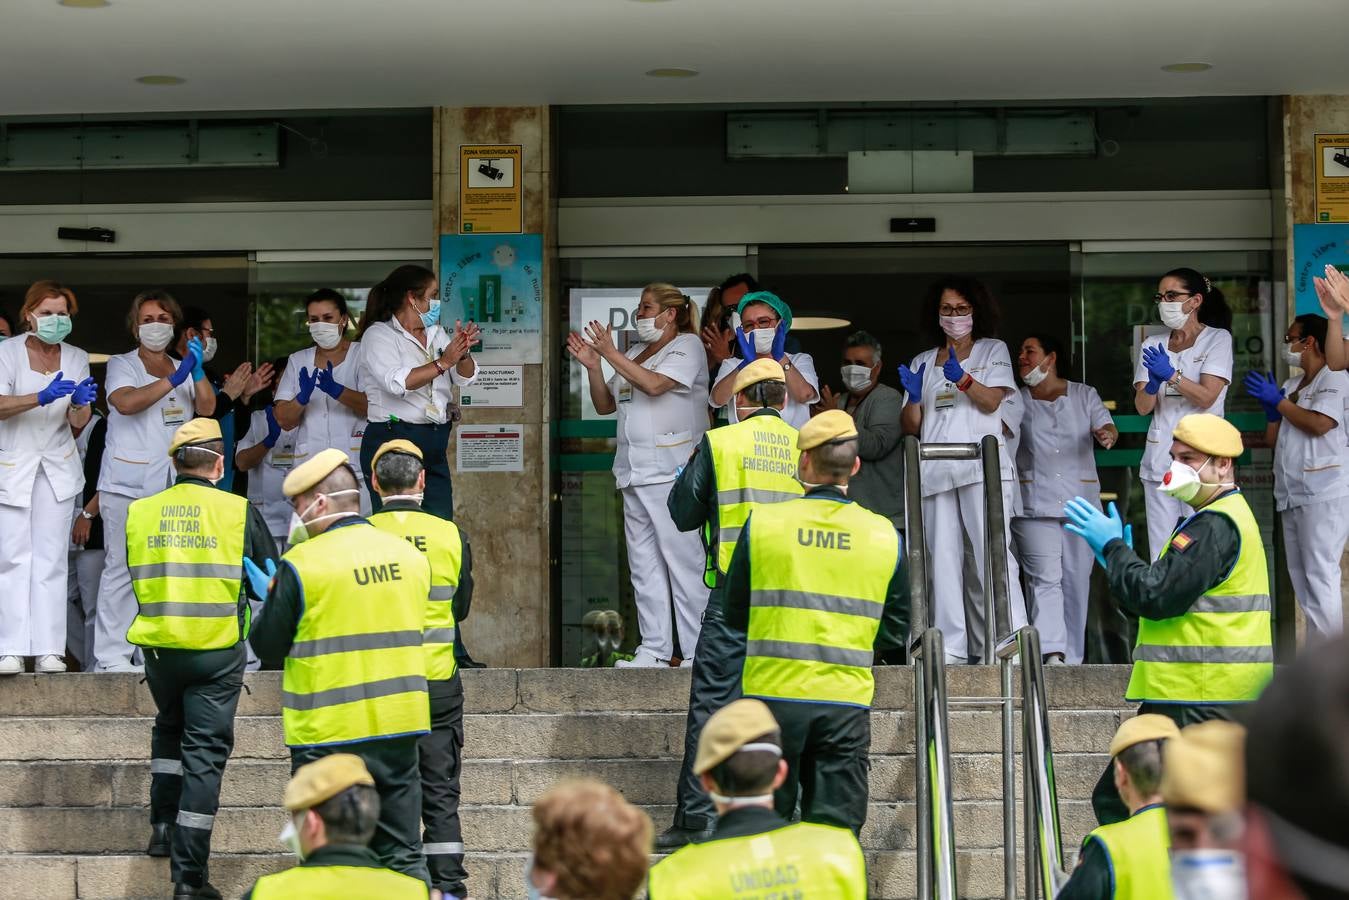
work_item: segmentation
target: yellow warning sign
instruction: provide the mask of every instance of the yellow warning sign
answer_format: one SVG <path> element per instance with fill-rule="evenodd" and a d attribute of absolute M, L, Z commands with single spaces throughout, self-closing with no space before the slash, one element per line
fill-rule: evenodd
<path fill-rule="evenodd" d="M 522 174 L 522 145 L 461 145 L 460 177 L 461 181 L 460 204 L 460 234 L 490 233 L 523 233 Z"/>
<path fill-rule="evenodd" d="M 1316 160 L 1315 223 L 1349 223 L 1349 134 L 1316 134 L 1314 137 Z"/>

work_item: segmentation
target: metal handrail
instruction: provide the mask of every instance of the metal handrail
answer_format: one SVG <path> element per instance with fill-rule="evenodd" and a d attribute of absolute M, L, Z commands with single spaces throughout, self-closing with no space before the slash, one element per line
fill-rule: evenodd
<path fill-rule="evenodd" d="M 952 794 L 950 776 L 950 743 L 943 638 L 939 628 L 927 628 L 912 648 L 915 665 L 915 688 L 916 738 L 915 742 L 917 823 L 917 875 L 918 897 L 933 900 L 956 900 L 958 895 Z"/>
<path fill-rule="evenodd" d="M 1010 699 L 1014 659 L 1020 657 L 1022 694 L 1024 827 L 1027 844 L 1025 856 L 1025 898 L 1032 900 L 1038 896 L 1054 898 L 1069 878 L 1064 868 L 1061 830 L 1039 633 L 1033 626 L 1024 626 L 1001 643 L 996 654 L 1001 663 L 1004 695 Z M 1007 774 L 1015 750 L 1004 735 L 1004 800 L 1011 782 Z M 1005 873 L 1015 872 L 1015 840 L 1004 848 Z M 1043 894 L 1036 893 L 1042 886 Z"/>

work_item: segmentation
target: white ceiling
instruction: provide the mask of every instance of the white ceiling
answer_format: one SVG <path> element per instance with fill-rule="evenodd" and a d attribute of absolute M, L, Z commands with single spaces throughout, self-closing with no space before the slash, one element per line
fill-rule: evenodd
<path fill-rule="evenodd" d="M 109 8 L 71 9 L 53 0 L 0 0 L 0 115 L 532 104 L 1020 99 L 1319 93 L 1348 93 L 1346 0 L 669 0 L 112 0 Z M 1212 71 L 1195 75 L 1167 74 L 1159 67 L 1189 60 L 1213 63 Z M 653 79 L 642 73 L 660 67 L 692 67 L 702 74 L 691 79 Z M 146 87 L 133 80 L 151 73 L 186 77 L 181 87 Z"/>

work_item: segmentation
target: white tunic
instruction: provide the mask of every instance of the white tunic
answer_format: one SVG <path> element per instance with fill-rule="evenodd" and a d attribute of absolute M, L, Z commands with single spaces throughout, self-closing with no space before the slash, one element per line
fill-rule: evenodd
<path fill-rule="evenodd" d="M 282 482 L 297 462 L 295 455 L 297 429 L 282 431 L 275 446 L 267 451 L 260 463 L 248 473 L 248 499 L 261 513 L 272 535 L 285 537 L 289 531 L 292 507 L 282 491 Z M 253 448 L 262 443 L 268 432 L 265 411 L 256 411 L 251 414 L 249 431 L 239 443 L 236 453 Z"/>
<path fill-rule="evenodd" d="M 1349 496 L 1349 438 L 1342 423 L 1346 400 L 1349 396 L 1349 372 L 1331 371 L 1328 366 L 1322 368 L 1306 387 L 1299 391 L 1300 376 L 1289 379 L 1283 386 L 1286 394 L 1299 408 L 1328 415 L 1337 425 L 1322 436 L 1313 436 L 1296 427 L 1285 418 L 1279 427 L 1274 456 L 1275 479 L 1274 490 L 1277 510 L 1282 511 L 1322 501 L 1335 500 Z"/>
<path fill-rule="evenodd" d="M 812 397 L 805 403 L 798 402 L 789 394 L 782 415 L 783 420 L 799 430 L 810 418 L 810 406 L 819 400 L 819 380 L 812 357 L 805 352 L 785 355 L 792 367 L 796 368 L 801 376 L 813 389 Z M 719 383 L 723 378 L 739 369 L 742 360 L 736 357 L 732 357 L 722 362 L 713 384 Z M 725 406 L 728 421 L 733 424 L 739 421 L 733 396 Z M 715 406 L 709 398 L 708 404 Z"/>
<path fill-rule="evenodd" d="M 423 346 L 395 317 L 387 321 L 372 324 L 363 335 L 359 363 L 361 370 L 359 381 L 368 401 L 368 422 L 387 422 L 393 417 L 403 422 L 417 424 L 444 424 L 449 421 L 454 402 L 453 386 L 466 387 L 476 381 L 478 369 L 475 359 L 473 375 L 467 377 L 460 375 L 455 367 L 450 368 L 446 377 L 439 375 L 426 385 L 409 391 L 406 386 L 406 378 L 412 370 L 436 360 L 454 337 L 438 324 L 426 330 L 427 345 Z"/>
<path fill-rule="evenodd" d="M 613 469 L 618 488 L 674 481 L 678 468 L 685 464 L 708 427 L 707 400 L 709 382 L 704 347 L 695 334 L 680 334 L 641 364 L 643 368 L 664 375 L 676 382 L 677 386 L 658 396 L 649 396 L 633 386 L 618 372 L 607 383 L 617 404 L 617 447 Z M 635 358 L 647 345 L 639 342 L 627 351 L 628 359 Z"/>
<path fill-rule="evenodd" d="M 1100 485 L 1094 457 L 1095 443 L 1092 431 L 1114 423 L 1094 387 L 1069 381 L 1065 395 L 1049 401 L 1034 399 L 1026 387 L 1019 393 L 1027 409 L 1017 461 L 1022 502 L 1026 516 L 1062 518 L 1065 503 L 1079 495 L 1100 507 Z"/>
<path fill-rule="evenodd" d="M 66 501 L 80 493 L 84 484 L 83 467 L 67 418 L 71 403 L 68 396 L 0 421 L 0 505 L 30 508 L 37 472 L 42 469 L 58 501 Z M 14 396 L 38 393 L 50 384 L 57 372 L 41 373 L 32 371 L 27 350 L 27 336 L 17 336 L 0 343 L 0 394 Z M 88 353 L 63 342 L 60 346 L 60 370 L 63 378 L 78 383 L 89 376 Z"/>
<path fill-rule="evenodd" d="M 909 367 L 916 372 L 924 364 L 921 437 L 922 443 L 978 443 L 986 434 L 998 437 L 1003 480 L 1014 479 L 1014 465 L 1006 446 L 1002 409 L 989 413 L 982 412 L 968 396 L 946 379 L 941 366 L 937 363 L 938 349 L 930 349 L 915 357 Z M 984 338 L 975 341 L 968 358 L 960 363 L 964 371 L 986 387 L 1016 389 L 1008 348 L 1001 340 Z M 922 495 L 926 497 L 982 481 L 982 464 L 977 460 L 927 460 L 922 463 Z M 944 361 L 949 351 L 944 347 L 939 351 Z"/>
<path fill-rule="evenodd" d="M 1143 361 L 1141 350 L 1149 346 L 1158 346 L 1168 353 L 1171 363 L 1179 373 L 1190 381 L 1199 382 L 1203 374 L 1213 374 L 1224 380 L 1224 384 L 1212 405 L 1207 408 L 1199 408 L 1173 387 L 1164 385 L 1156 396 L 1157 404 L 1152 414 L 1140 469 L 1140 479 L 1159 483 L 1171 465 L 1170 452 L 1174 427 L 1183 416 L 1193 413 L 1209 413 L 1222 416 L 1228 387 L 1232 377 L 1233 349 L 1231 333 L 1221 328 L 1204 327 L 1193 346 L 1178 353 L 1167 350 L 1168 335 L 1158 335 L 1143 341 L 1133 383 L 1142 385 L 1150 379 Z"/>
<path fill-rule="evenodd" d="M 165 490 L 172 482 L 171 462 L 167 452 L 174 432 L 195 415 L 195 389 L 193 380 L 189 378 L 151 406 L 132 416 L 123 415 L 110 403 L 105 450 L 98 485 L 99 490 L 136 499 Z M 157 382 L 161 377 L 149 373 L 136 350 L 109 358 L 106 373 L 106 392 L 109 396 L 122 387 L 138 388 Z"/>
<path fill-rule="evenodd" d="M 359 452 L 366 420 L 315 386 L 308 404 L 303 407 L 300 422 L 292 432 L 283 434 L 277 448 L 289 441 L 294 443 L 295 465 L 302 463 L 326 448 L 337 448 L 347 452 L 354 470 L 360 478 Z M 316 348 L 312 346 L 291 354 L 276 391 L 276 402 L 293 401 L 299 392 L 299 374 L 302 367 L 313 371 L 315 367 Z M 352 342 L 342 362 L 333 368 L 333 376 L 338 383 L 354 391 L 364 391 L 360 361 L 360 342 Z M 261 435 L 254 443 L 261 443 Z"/>

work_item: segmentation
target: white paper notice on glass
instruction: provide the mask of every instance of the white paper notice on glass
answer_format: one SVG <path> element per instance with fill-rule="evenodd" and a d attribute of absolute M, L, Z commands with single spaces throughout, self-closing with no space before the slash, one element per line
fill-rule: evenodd
<path fill-rule="evenodd" d="M 460 392 L 460 406 L 465 407 L 523 407 L 522 377 L 523 367 L 518 365 L 480 365 L 477 378 L 472 385 L 462 388 Z"/>
<path fill-rule="evenodd" d="M 523 425 L 515 424 L 483 425 L 479 424 L 461 424 L 456 432 L 456 464 L 458 472 L 523 472 Z"/>

